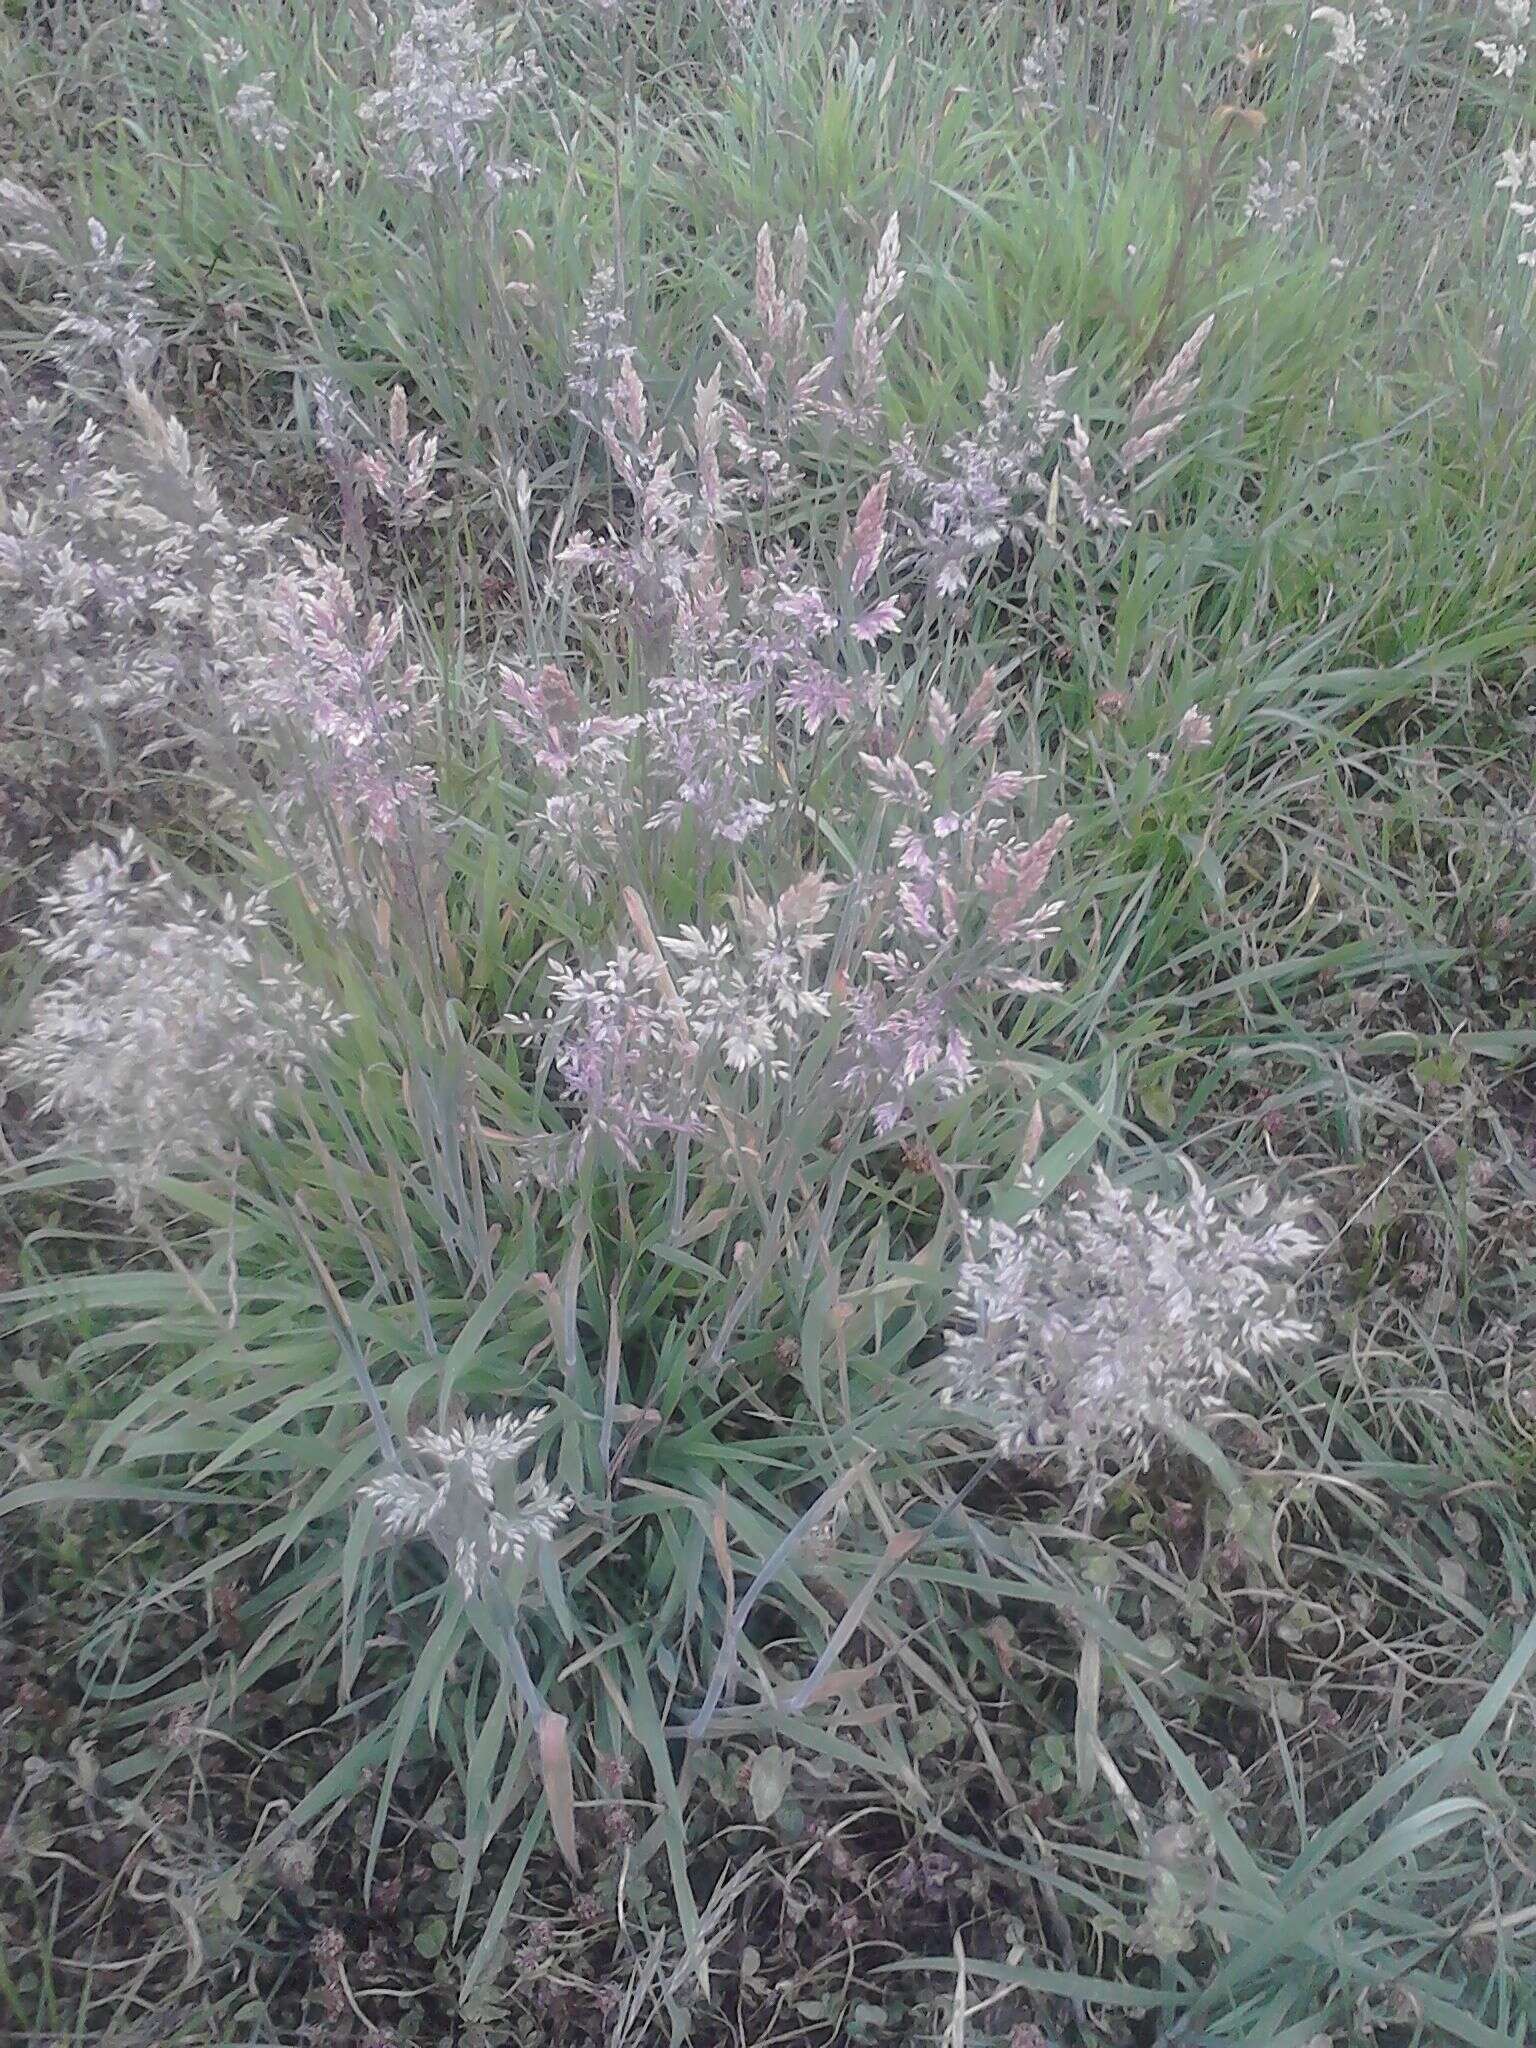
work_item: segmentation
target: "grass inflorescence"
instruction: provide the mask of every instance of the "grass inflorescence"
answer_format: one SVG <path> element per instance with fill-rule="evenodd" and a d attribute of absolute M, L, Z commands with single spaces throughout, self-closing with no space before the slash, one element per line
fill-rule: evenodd
<path fill-rule="evenodd" d="M 1531 758 L 1533 78 L 1521 0 L 1337 8 L 1176 0 L 815 6 L 736 0 L 37 5 L 1 23 L 0 780 L 7 1376 L 0 1392 L 0 2035 L 31 2041 L 1118 2044 L 1520 2043 L 1536 1983 L 1536 1387 L 1524 1290 L 1536 1262 Z"/>

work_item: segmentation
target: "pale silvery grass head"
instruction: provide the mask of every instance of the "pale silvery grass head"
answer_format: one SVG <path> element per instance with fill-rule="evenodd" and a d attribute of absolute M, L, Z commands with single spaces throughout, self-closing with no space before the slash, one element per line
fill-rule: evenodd
<path fill-rule="evenodd" d="M 540 1407 L 524 1415 L 458 1421 L 443 1429 L 421 1429 L 406 1439 L 406 1448 L 423 1472 L 389 1469 L 359 1488 L 359 1498 L 372 1508 L 382 1535 L 394 1543 L 425 1537 L 436 1545 L 466 1599 L 485 1593 L 509 1565 L 523 1565 L 537 1543 L 551 1539 L 572 1511 L 572 1499 L 537 1468 L 519 1476 L 517 1467 L 537 1441 L 549 1410 Z"/>
<path fill-rule="evenodd" d="M 1494 189 L 1508 193 L 1508 215 L 1516 224 L 1517 261 L 1521 267 L 1536 268 L 1536 138 L 1519 148 L 1512 147 L 1504 151 L 1501 160 L 1501 174 Z"/>
<path fill-rule="evenodd" d="M 171 715 L 216 704 L 238 724 L 245 676 L 265 660 L 265 589 L 271 575 L 276 527 L 246 525 L 226 513 L 207 464 L 196 455 L 180 425 L 131 388 L 127 396 L 130 430 L 104 426 L 65 400 L 0 406 L 0 591 L 7 608 L 7 628 L 0 651 L 0 683 L 13 718 L 34 714 L 39 748 L 50 755 L 81 739 L 107 745 L 119 761 L 141 743 L 163 741 Z"/>
<path fill-rule="evenodd" d="M 1491 9 L 1493 34 L 1477 41 L 1476 48 L 1495 77 L 1510 81 L 1526 66 L 1529 52 L 1528 38 L 1532 14 L 1532 0 L 1492 0 Z"/>
<path fill-rule="evenodd" d="M 131 832 L 115 846 L 96 846 L 76 856 L 43 900 L 35 943 L 50 973 L 21 1037 L 4 1058 L 8 1078 L 36 1095 L 38 1109 L 56 1123 L 61 1149 L 97 1163 L 125 1204 L 137 1207 L 162 1177 L 222 1155 L 246 1127 L 269 1128 L 282 1089 L 296 1081 L 341 1022 L 267 937 L 260 905 L 226 898 L 218 907 L 166 876 Z"/>
<path fill-rule="evenodd" d="M 115 390 L 122 380 L 142 384 L 160 356 L 162 316 L 152 293 L 153 265 L 132 260 L 121 237 L 114 241 L 100 221 L 89 218 L 83 235 L 76 233 L 53 202 L 16 179 L 0 178 L 0 252 L 18 265 L 39 267 L 50 279 L 56 320 L 49 336 L 49 352 L 67 383 L 82 391 Z"/>
<path fill-rule="evenodd" d="M 1278 237 L 1285 235 L 1305 220 L 1316 218 L 1317 202 L 1309 189 L 1302 163 L 1296 158 L 1277 163 L 1261 156 L 1247 188 L 1244 201 L 1244 219 L 1248 224 Z"/>
<path fill-rule="evenodd" d="M 1372 142 L 1384 125 L 1390 108 L 1389 85 L 1402 56 L 1407 31 L 1406 16 L 1381 0 L 1347 10 L 1329 5 L 1313 8 L 1310 21 L 1329 36 L 1323 56 L 1331 73 L 1332 104 L 1342 125 L 1366 144 Z"/>
<path fill-rule="evenodd" d="M 1219 1407 L 1232 1381 L 1262 1360 L 1311 1343 L 1315 1326 L 1297 1311 L 1296 1275 L 1321 1252 L 1322 1240 L 1301 1204 L 1255 1186 L 1235 1201 L 1219 1200 L 1189 1167 L 1190 1192 L 1176 1203 L 1136 1194 L 1096 1170 L 1093 1187 L 1014 1226 L 995 1223 L 977 1228 L 959 1275 L 960 1319 L 946 1342 L 947 1399 L 974 1412 L 1007 1456 L 1054 1452 L 1075 1468 L 1132 1468 L 1145 1461 L 1160 1436 Z"/>
<path fill-rule="evenodd" d="M 387 84 L 363 101 L 362 116 L 392 153 L 407 181 L 429 187 L 440 182 L 463 182 L 482 152 L 483 131 L 517 98 L 530 92 L 544 75 L 534 52 L 497 53 L 493 32 L 476 24 L 471 0 L 416 0 L 408 21 L 392 50 Z"/>
<path fill-rule="evenodd" d="M 230 126 L 247 135 L 255 145 L 282 154 L 293 140 L 294 126 L 280 112 L 272 89 L 276 74 L 267 72 L 240 83 L 224 112 Z"/>

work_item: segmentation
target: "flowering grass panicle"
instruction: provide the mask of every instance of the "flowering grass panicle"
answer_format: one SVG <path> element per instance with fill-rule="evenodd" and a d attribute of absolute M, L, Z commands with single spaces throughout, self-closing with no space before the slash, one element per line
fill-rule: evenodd
<path fill-rule="evenodd" d="M 802 473 L 797 455 L 808 434 L 829 423 L 865 437 L 877 436 L 883 426 L 887 351 L 901 320 L 891 315 L 906 278 L 900 263 L 900 224 L 895 213 L 886 222 L 856 310 L 841 307 L 829 331 L 813 336 L 807 291 L 810 245 L 804 219 L 798 221 L 780 264 L 769 225 L 761 226 L 756 245 L 752 320 L 744 336 L 717 319 L 733 379 L 722 414 L 731 458 L 753 497 L 763 502 L 781 498 L 797 487 Z"/>
<path fill-rule="evenodd" d="M 607 1139 L 625 1162 L 635 1166 L 659 1139 L 700 1130 L 699 1051 L 658 954 L 624 945 L 589 970 L 555 962 L 549 977 L 550 1006 L 547 1021 L 511 1020 L 515 1030 L 542 1033 L 541 1061 L 553 1068 L 582 1121 L 571 1139 L 531 1148 L 530 1158 L 543 1176 L 560 1181 L 575 1171 L 594 1146 Z"/>
<path fill-rule="evenodd" d="M 1047 332 L 1020 376 L 1011 384 L 992 366 L 977 426 L 946 441 L 934 454 L 922 453 L 910 431 L 894 450 L 895 472 L 917 525 L 916 558 L 932 594 L 942 601 L 962 597 L 1005 547 L 1027 554 L 1044 528 L 1052 502 L 1067 515 L 1065 541 L 1071 546 L 1072 531 L 1099 538 L 1099 551 L 1134 522 L 1128 498 L 1138 470 L 1161 456 L 1184 423 L 1198 384 L 1198 361 L 1215 322 L 1207 316 L 1135 403 L 1110 476 L 1100 477 L 1085 422 L 1060 402 L 1076 370 L 1052 368 L 1062 338 L 1059 326 Z"/>
<path fill-rule="evenodd" d="M 16 179 L 0 177 L 0 250 L 13 264 L 39 264 L 51 280 L 55 323 L 48 337 L 48 351 L 67 384 L 85 394 L 116 390 L 121 381 L 144 384 L 160 357 L 163 318 L 152 292 L 153 264 L 130 259 L 123 238 L 113 241 L 100 221 L 90 217 L 83 237 L 72 230 L 52 201 Z"/>
<path fill-rule="evenodd" d="M 441 182 L 463 182 L 481 154 L 483 129 L 540 83 L 544 72 L 534 52 L 497 53 L 493 32 L 476 24 L 472 0 L 415 0 L 410 18 L 391 51 L 388 84 L 365 98 L 361 117 L 396 156 L 402 175 L 411 183 L 429 187 Z"/>
<path fill-rule="evenodd" d="M 845 348 L 839 351 L 839 381 L 830 403 L 833 414 L 856 431 L 872 433 L 884 423 L 885 355 L 900 325 L 900 314 L 888 318 L 900 295 L 907 274 L 900 266 L 900 220 L 894 212 L 886 223 Z"/>
<path fill-rule="evenodd" d="M 668 452 L 666 436 L 649 428 L 649 402 L 630 350 L 618 351 L 599 420 L 604 442 L 629 499 L 627 529 L 609 533 L 581 532 L 559 552 L 557 563 L 566 574 L 589 572 L 627 608 L 629 622 L 652 652 L 666 647 L 680 630 L 679 610 L 711 588 L 716 572 L 716 536 L 725 507 L 715 482 L 714 447 L 703 435 L 718 436 L 722 421 L 711 407 L 709 385 L 700 387 L 695 419 L 705 428 L 697 450 L 686 439 Z M 678 469 L 693 455 L 692 474 Z"/>
<path fill-rule="evenodd" d="M 1317 218 L 1316 200 L 1308 185 L 1302 163 L 1294 158 L 1278 164 L 1260 156 L 1245 192 L 1243 210 L 1245 222 L 1277 237 L 1286 235 L 1304 221 Z"/>
<path fill-rule="evenodd" d="M 1065 79 L 1069 34 L 1066 23 L 1053 19 L 1042 29 L 1035 32 L 1018 63 L 1015 94 L 1022 108 L 1035 115 L 1055 110 Z"/>
<path fill-rule="evenodd" d="M 569 344 L 567 387 L 572 412 L 578 420 L 600 436 L 606 436 L 613 417 L 613 395 L 622 373 L 634 363 L 636 353 L 614 266 L 605 264 L 596 271 L 582 302 L 582 318 Z"/>
<path fill-rule="evenodd" d="M 688 831 L 701 848 L 739 845 L 752 838 L 774 813 L 766 794 L 767 754 L 751 710 L 717 662 L 697 658 L 688 667 L 650 679 L 645 713 L 617 715 L 595 710 L 578 697 L 559 664 L 547 664 L 532 683 L 516 668 L 503 671 L 502 722 L 516 745 L 529 755 L 536 774 L 536 808 L 543 856 L 561 860 L 589 902 L 602 882 L 634 861 L 639 833 Z"/>
<path fill-rule="evenodd" d="M 232 99 L 223 110 L 230 126 L 246 134 L 259 147 L 282 153 L 290 146 L 295 131 L 292 123 L 279 112 L 273 89 L 275 73 L 266 72 L 239 84 Z"/>
<path fill-rule="evenodd" d="M 573 1501 L 538 1469 L 518 1477 L 515 1467 L 536 1443 L 549 1410 L 540 1407 L 524 1415 L 460 1421 L 440 1430 L 422 1429 L 407 1438 L 406 1447 L 425 1474 L 394 1468 L 363 1484 L 358 1497 L 371 1508 L 385 1540 L 398 1543 L 425 1537 L 436 1545 L 465 1599 L 485 1593 L 508 1565 L 524 1563 L 535 1543 L 551 1539 L 572 1511 Z"/>
<path fill-rule="evenodd" d="M 500 719 L 513 744 L 526 753 L 542 788 L 535 813 L 542 827 L 539 837 L 547 858 L 558 860 L 587 903 L 624 863 L 639 819 L 634 763 L 635 737 L 643 722 L 639 716 L 596 715 L 581 701 L 563 667 L 550 662 L 531 677 L 515 668 L 504 669 Z"/>
<path fill-rule="evenodd" d="M 761 793 L 767 777 L 767 749 L 747 703 L 731 694 L 717 664 L 701 660 L 682 672 L 656 677 L 650 688 L 650 706 L 643 723 L 650 772 L 660 795 L 646 822 L 651 830 L 691 828 L 705 842 L 739 847 L 758 833 L 774 813 L 773 801 Z"/>
<path fill-rule="evenodd" d="M 580 1122 L 550 1155 L 560 1173 L 570 1172 L 605 1137 L 631 1165 L 660 1140 L 705 1132 L 704 1104 L 720 1099 L 753 1116 L 780 1099 L 822 1123 L 836 1115 L 867 1118 L 882 1139 L 923 1108 L 962 1096 L 979 1078 L 967 1022 L 982 1013 L 993 992 L 1024 993 L 1050 987 L 1018 964 L 1050 934 L 1055 906 L 1036 902 L 1068 825 L 1064 817 L 1033 841 L 1015 837 L 1007 820 L 986 818 L 987 804 L 1017 797 L 1023 777 L 992 777 L 1009 786 L 984 797 L 971 821 L 957 823 L 951 876 L 923 868 L 916 883 L 903 880 L 899 863 L 916 841 L 897 827 L 895 888 L 860 883 L 865 914 L 860 938 L 833 955 L 827 918 L 840 886 L 818 872 L 800 876 L 770 900 L 743 885 L 732 899 L 727 920 L 662 935 L 640 950 L 625 944 L 592 969 L 552 968 L 549 1013 L 543 1024 L 518 1019 L 517 1029 L 543 1036 L 543 1063 L 558 1074 Z M 881 787 L 874 756 L 859 764 L 878 795 Z"/>
<path fill-rule="evenodd" d="M 847 989 L 834 1071 L 843 1098 L 869 1116 L 873 1130 L 882 1139 L 894 1133 L 921 1108 L 952 1102 L 966 1096 L 976 1080 L 977 1066 L 969 1035 L 954 1023 L 946 996 L 936 991 L 906 992 L 894 976 L 892 987 L 870 982 Z"/>
<path fill-rule="evenodd" d="M 745 888 L 732 902 L 734 930 L 716 924 L 707 933 L 691 925 L 660 942 L 672 960 L 677 994 L 696 1045 L 718 1051 L 729 1071 L 743 1075 L 757 1068 L 785 1080 L 802 1023 L 829 1016 L 829 997 L 810 983 L 811 964 L 829 940 L 823 922 L 836 891 L 820 874 L 810 874 L 769 903 Z"/>
<path fill-rule="evenodd" d="M 4 1058 L 10 1081 L 36 1094 L 38 1108 L 56 1121 L 62 1150 L 98 1163 L 125 1204 L 137 1207 L 162 1177 L 219 1155 L 247 1126 L 268 1129 L 282 1088 L 295 1082 L 340 1026 L 340 1019 L 268 941 L 260 903 L 225 899 L 219 907 L 169 878 L 130 831 L 115 846 L 99 845 L 77 854 L 42 900 L 36 944 L 50 974 L 20 1038 Z"/>
<path fill-rule="evenodd" d="M 1126 438 L 1119 451 L 1120 468 L 1127 474 L 1162 454 L 1183 424 L 1199 384 L 1198 363 L 1214 326 L 1214 315 L 1206 316 L 1134 404 Z"/>
<path fill-rule="evenodd" d="M 249 61 L 249 52 L 246 46 L 235 37 L 216 37 L 203 46 L 202 55 L 204 65 L 215 78 L 229 79 Z"/>
<path fill-rule="evenodd" d="M 945 442 L 934 455 L 923 454 L 910 432 L 895 449 L 896 475 L 913 506 L 918 525 L 918 556 L 931 590 L 942 599 L 959 597 L 1006 542 L 1027 542 L 1030 510 L 1045 500 L 1049 487 L 1040 465 L 1067 419 L 1059 397 L 1075 371 L 1050 367 L 1062 338 L 1059 326 L 1044 336 L 1022 376 L 1011 385 L 994 366 L 990 371 L 979 424 Z"/>
<path fill-rule="evenodd" d="M 1492 0 L 1492 11 L 1496 19 L 1494 34 L 1477 41 L 1476 48 L 1496 78 L 1511 80 L 1526 66 L 1529 52 L 1527 40 L 1532 17 L 1532 0 Z"/>
<path fill-rule="evenodd" d="M 1531 139 L 1522 148 L 1510 147 L 1503 152 L 1501 174 L 1494 189 L 1508 193 L 1507 207 L 1509 216 L 1516 224 L 1516 261 L 1523 268 L 1536 268 L 1536 139 Z"/>
<path fill-rule="evenodd" d="M 1297 1311 L 1294 1276 L 1321 1251 L 1321 1241 L 1300 1205 L 1256 1187 L 1235 1206 L 1221 1203 L 1190 1169 L 1190 1194 L 1170 1205 L 1115 1184 L 1100 1169 L 1091 1189 L 1014 1227 L 995 1222 L 980 1229 L 960 1272 L 960 1322 L 946 1342 L 947 1398 L 974 1411 L 1007 1456 L 1054 1450 L 1076 1467 L 1143 1463 L 1160 1435 L 1219 1406 L 1231 1381 L 1259 1358 L 1273 1358 L 1311 1341 L 1314 1326 Z"/>
<path fill-rule="evenodd" d="M 301 543 L 297 551 L 303 571 L 281 575 L 273 586 L 270 621 L 277 657 L 259 681 L 259 701 L 270 719 L 281 723 L 291 744 L 285 764 L 293 790 L 319 791 L 349 829 L 378 845 L 392 845 L 428 827 L 432 792 L 431 774 L 415 757 L 419 668 L 398 658 L 403 624 L 400 614 L 365 614 L 351 581 L 341 569 Z"/>
<path fill-rule="evenodd" d="M 1373 4 L 1347 11 L 1331 5 L 1313 8 L 1310 20 L 1326 29 L 1329 39 L 1324 51 L 1325 62 L 1331 72 L 1331 91 L 1342 125 L 1367 145 L 1377 140 L 1390 110 L 1390 84 L 1402 53 L 1406 31 L 1405 15 L 1379 0 Z"/>
<path fill-rule="evenodd" d="M 611 840 L 613 803 L 600 797 L 601 785 L 630 729 L 640 733 L 635 809 L 650 830 L 689 827 L 705 841 L 737 846 L 755 835 L 772 813 L 763 725 L 755 708 L 765 700 L 813 736 L 826 724 L 873 720 L 885 699 L 878 663 L 861 652 L 897 630 L 903 607 L 869 588 L 886 549 L 886 478 L 869 486 L 855 514 L 840 565 L 841 590 L 829 594 L 808 576 L 796 551 L 786 544 L 766 550 L 761 562 L 730 567 L 730 534 L 739 512 L 737 482 L 722 470 L 727 417 L 718 372 L 696 388 L 691 431 L 679 431 L 674 445 L 649 427 L 650 405 L 627 346 L 615 347 L 604 371 L 595 337 L 577 395 L 588 402 L 629 498 L 628 512 L 609 533 L 580 532 L 557 558 L 568 573 L 588 572 L 614 601 L 648 672 L 647 709 L 622 733 L 601 706 L 575 711 L 567 721 L 578 743 L 551 751 L 538 737 L 539 713 L 518 681 L 509 681 L 512 725 L 544 770 L 581 795 L 567 816 L 584 831 L 597 814 L 599 847 Z M 578 842 L 572 852 L 583 875 L 591 866 Z"/>
<path fill-rule="evenodd" d="M 14 720 L 30 715 L 40 750 L 51 756 L 84 738 L 122 748 L 164 739 L 169 713 L 219 703 L 238 721 L 245 673 L 264 649 L 264 603 L 277 527 L 244 525 L 227 515 L 206 462 L 195 456 L 181 426 L 130 389 L 130 431 L 110 430 L 63 400 L 0 406 L 0 588 L 7 602 L 7 631 L 0 652 L 0 683 Z"/>
<path fill-rule="evenodd" d="M 813 984 L 812 963 L 826 944 L 825 918 L 835 892 L 822 876 L 812 873 L 767 902 L 745 887 L 732 902 L 730 922 L 703 930 L 691 925 L 649 947 L 618 946 L 604 962 L 583 971 L 559 963 L 551 970 L 551 1012 L 543 1030 L 545 1059 L 553 1064 L 582 1120 L 574 1142 L 550 1155 L 563 1173 L 573 1169 L 597 1140 L 607 1138 L 631 1165 L 661 1139 L 701 1133 L 708 1091 L 751 1075 L 788 1079 L 801 1033 L 829 1015 L 828 995 Z"/>
<path fill-rule="evenodd" d="M 968 700 L 957 709 L 937 687 L 928 692 L 925 719 L 894 752 L 860 756 L 866 785 L 880 799 L 892 821 L 887 909 L 879 916 L 883 931 L 865 957 L 892 979 L 909 982 L 913 972 L 940 964 L 957 971 L 970 986 L 1031 994 L 1049 986 L 1023 967 L 1019 956 L 1033 953 L 1053 934 L 1060 903 L 1038 900 L 1071 821 L 1060 816 L 1038 837 L 1020 832 L 1015 810 L 1033 778 L 993 764 L 989 753 L 1001 720 L 996 672 L 989 670 Z"/>
<path fill-rule="evenodd" d="M 357 496 L 375 499 L 396 533 L 420 525 L 430 514 L 433 485 L 438 465 L 439 438 L 424 431 L 411 432 L 408 398 L 403 384 L 392 386 L 382 433 L 343 393 L 332 379 L 319 376 L 312 387 L 316 438 L 342 492 L 344 517 L 355 519 Z"/>

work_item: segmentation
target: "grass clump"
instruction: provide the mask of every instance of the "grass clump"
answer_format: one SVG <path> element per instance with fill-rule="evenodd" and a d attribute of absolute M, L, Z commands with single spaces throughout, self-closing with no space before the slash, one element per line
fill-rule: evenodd
<path fill-rule="evenodd" d="M 5 131 L 34 138 L 6 187 L 5 654 L 9 1033 L 5 1604 L 0 2003 L 19 2035 L 249 2040 L 1180 2042 L 1521 2042 L 1531 2022 L 1531 1444 L 1523 1285 L 1531 1266 L 1529 307 L 1523 165 L 1532 108 L 1517 9 L 887 8 L 350 6 L 314 15 L 165 4 L 51 12 L 10 38 Z"/>

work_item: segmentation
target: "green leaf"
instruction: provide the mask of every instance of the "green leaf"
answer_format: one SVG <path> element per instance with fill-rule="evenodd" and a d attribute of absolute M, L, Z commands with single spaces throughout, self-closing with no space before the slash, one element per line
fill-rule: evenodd
<path fill-rule="evenodd" d="M 778 1811 L 788 1793 L 793 1775 L 793 1757 L 790 1751 L 776 1746 L 762 1749 L 754 1758 L 749 1772 L 749 1793 L 754 1814 L 759 1824 L 766 1824 Z"/>
<path fill-rule="evenodd" d="M 448 1938 L 448 1922 L 443 1916 L 433 1916 L 425 1922 L 415 1935 L 413 1945 L 417 1953 L 427 1960 L 434 1960 L 442 1953 Z"/>

